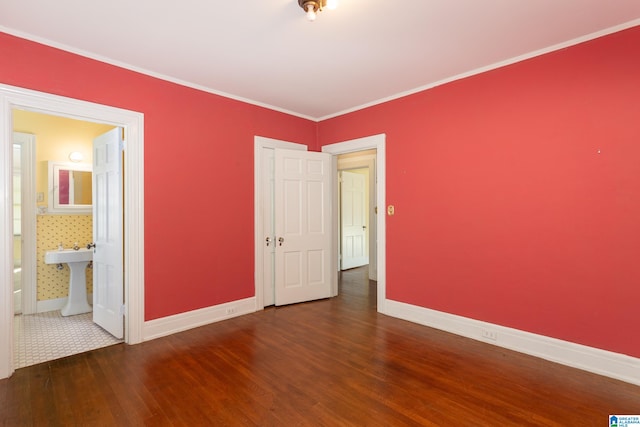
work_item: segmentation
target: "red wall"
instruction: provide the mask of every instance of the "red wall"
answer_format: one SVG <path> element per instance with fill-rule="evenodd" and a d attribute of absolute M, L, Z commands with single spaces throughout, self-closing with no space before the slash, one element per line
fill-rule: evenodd
<path fill-rule="evenodd" d="M 387 203 L 395 205 L 396 215 L 387 219 L 387 298 L 629 355 L 640 357 L 640 177 L 640 27 L 635 28 L 320 123 L 319 145 L 380 133 L 387 134 Z"/>
<path fill-rule="evenodd" d="M 317 125 L 313 122 L 181 86 L 0 33 L 0 83 L 17 86 L 142 112 L 145 121 L 145 316 L 147 320 L 254 296 L 253 221 L 253 156 L 254 136 L 258 135 L 315 145 Z"/>
<path fill-rule="evenodd" d="M 387 221 L 387 297 L 408 303 L 639 357 L 640 347 L 637 305 L 640 300 L 640 59 L 640 28 L 636 28 L 320 123 L 312 122 L 173 84 L 0 33 L 0 57 L 5 58 L 0 69 L 0 82 L 142 112 L 145 116 L 145 315 L 147 320 L 253 296 L 253 136 L 258 135 L 304 143 L 313 147 L 379 133 L 387 133 L 387 201 L 396 206 L 396 215 Z"/>

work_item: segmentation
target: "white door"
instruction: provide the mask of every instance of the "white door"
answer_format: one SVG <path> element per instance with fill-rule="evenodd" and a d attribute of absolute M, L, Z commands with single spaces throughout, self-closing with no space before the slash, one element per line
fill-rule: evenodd
<path fill-rule="evenodd" d="M 263 301 L 263 306 L 269 306 L 275 304 L 275 230 L 275 221 L 274 217 L 275 205 L 275 189 L 274 185 L 275 173 L 274 167 L 275 155 L 273 148 L 262 148 L 262 175 L 261 179 L 262 187 L 262 203 L 263 209 L 262 216 L 264 237 L 262 258 L 263 262 L 263 282 L 264 286 Z"/>
<path fill-rule="evenodd" d="M 275 149 L 275 229 L 276 233 L 275 268 L 275 305 L 282 305 L 331 297 L 331 246 L 332 238 L 331 199 L 332 191 L 331 154 L 279 149 Z"/>
<path fill-rule="evenodd" d="M 93 144 L 93 235 L 94 239 L 93 272 L 93 321 L 117 338 L 123 338 L 124 334 L 123 299 L 124 290 L 123 283 L 123 236 L 122 211 L 122 176 L 121 172 L 122 154 L 122 128 L 115 128 L 110 131 L 96 138 Z"/>
<path fill-rule="evenodd" d="M 340 172 L 341 192 L 341 203 L 340 207 L 341 215 L 341 269 L 343 270 L 362 266 L 368 264 L 367 221 L 368 212 L 366 204 L 366 198 L 367 190 L 366 186 L 367 178 L 364 174 L 345 171 Z"/>

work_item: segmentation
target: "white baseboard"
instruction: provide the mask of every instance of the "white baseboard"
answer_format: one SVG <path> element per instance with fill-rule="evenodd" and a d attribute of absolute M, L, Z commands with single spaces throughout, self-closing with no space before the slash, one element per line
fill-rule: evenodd
<path fill-rule="evenodd" d="M 36 313 L 51 312 L 49 311 L 61 310 L 65 305 L 67 303 L 68 297 L 59 298 L 46 300 L 36 301 Z M 90 305 L 92 305 L 93 299 L 93 294 L 87 294 L 87 299 Z"/>
<path fill-rule="evenodd" d="M 256 304 L 255 297 L 234 301 L 214 306 L 191 311 L 144 322 L 142 334 L 143 341 L 147 341 L 179 332 L 242 315 L 252 313 L 256 311 Z"/>
<path fill-rule="evenodd" d="M 628 382 L 640 386 L 640 359 L 625 355 L 514 329 L 412 305 L 391 300 L 385 300 L 385 310 L 384 314 L 413 322 L 484 342 L 590 372 Z"/>

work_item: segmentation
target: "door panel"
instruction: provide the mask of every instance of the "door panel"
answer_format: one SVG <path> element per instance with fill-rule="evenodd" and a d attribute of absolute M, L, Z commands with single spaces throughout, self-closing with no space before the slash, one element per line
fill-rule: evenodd
<path fill-rule="evenodd" d="M 274 166 L 275 156 L 273 148 L 262 148 L 262 174 L 261 178 L 262 182 L 262 226 L 264 234 L 264 238 L 261 244 L 263 248 L 262 255 L 262 262 L 263 268 L 262 272 L 263 288 L 263 306 L 275 305 L 275 275 L 274 271 L 275 259 L 275 247 L 276 247 L 274 215 L 275 203 L 275 192 L 274 181 L 275 173 Z"/>
<path fill-rule="evenodd" d="M 275 219 L 276 241 L 275 270 L 275 295 L 276 305 L 281 305 L 330 297 L 331 288 L 330 261 L 331 251 L 331 155 L 322 153 L 275 149 Z"/>
<path fill-rule="evenodd" d="M 123 276 L 122 205 L 122 176 L 121 172 L 122 154 L 121 150 L 122 140 L 122 129 L 116 128 L 96 138 L 93 145 L 93 171 L 94 175 L 93 184 L 93 234 L 94 238 L 93 273 L 94 286 L 93 295 L 93 321 L 117 338 L 124 338 L 124 320 L 122 311 L 124 290 Z"/>
<path fill-rule="evenodd" d="M 342 230 L 341 234 L 342 238 L 341 255 L 341 269 L 343 270 L 368 264 L 368 255 L 367 232 L 366 228 L 368 211 L 366 204 L 366 177 L 364 174 L 342 171 L 341 174 L 341 226 Z"/>

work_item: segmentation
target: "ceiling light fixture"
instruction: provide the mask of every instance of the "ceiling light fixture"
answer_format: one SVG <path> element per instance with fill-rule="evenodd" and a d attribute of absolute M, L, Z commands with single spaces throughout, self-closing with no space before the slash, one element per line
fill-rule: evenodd
<path fill-rule="evenodd" d="M 306 13 L 308 21 L 314 21 L 316 18 L 318 12 L 322 11 L 325 7 L 328 9 L 336 9 L 338 1 L 336 0 L 298 0 L 299 5 Z"/>
<path fill-rule="evenodd" d="M 83 154 L 80 152 L 76 151 L 69 153 L 69 160 L 71 160 L 73 162 L 81 162 L 83 159 Z"/>

